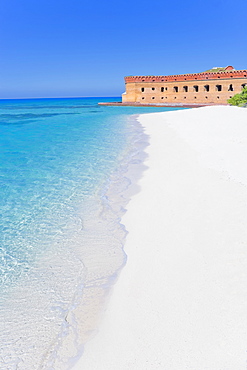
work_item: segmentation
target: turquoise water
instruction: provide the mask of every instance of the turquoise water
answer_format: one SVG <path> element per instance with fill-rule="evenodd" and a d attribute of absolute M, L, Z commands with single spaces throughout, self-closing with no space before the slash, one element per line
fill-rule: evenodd
<path fill-rule="evenodd" d="M 169 108 L 105 107 L 98 105 L 98 101 L 116 101 L 116 98 L 80 98 L 68 99 L 0 100 L 0 199 L 1 217 L 0 221 L 1 323 L 1 334 L 0 369 L 68 369 L 84 343 L 95 325 L 88 326 L 86 318 L 90 310 L 94 322 L 98 313 L 93 314 L 90 305 L 100 307 L 107 292 L 126 260 L 123 250 L 125 231 L 119 221 L 126 201 L 123 195 L 132 182 L 126 176 L 129 166 L 135 166 L 136 172 L 140 171 L 146 139 L 141 128 L 133 118 L 133 114 L 170 110 Z"/>

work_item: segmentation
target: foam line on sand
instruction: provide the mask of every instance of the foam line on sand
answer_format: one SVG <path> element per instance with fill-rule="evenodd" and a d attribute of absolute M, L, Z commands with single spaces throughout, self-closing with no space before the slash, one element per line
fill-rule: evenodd
<path fill-rule="evenodd" d="M 134 370 L 138 369 L 189 370 L 246 370 L 247 350 L 247 210 L 247 109 L 225 106 L 214 106 L 170 112 L 140 115 L 139 119 L 150 139 L 150 146 L 146 149 L 148 157 L 145 163 L 148 167 L 140 181 L 141 191 L 132 198 L 122 221 L 129 232 L 125 248 L 128 260 L 114 288 L 98 333 L 85 347 L 85 352 L 73 370 Z"/>

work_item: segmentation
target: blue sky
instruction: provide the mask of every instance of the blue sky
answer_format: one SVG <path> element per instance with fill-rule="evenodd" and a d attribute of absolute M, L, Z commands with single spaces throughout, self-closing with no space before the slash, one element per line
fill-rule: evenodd
<path fill-rule="evenodd" d="M 200 72 L 215 66 L 233 65 L 237 69 L 247 69 L 246 25 L 245 14 L 246 0 L 231 1 L 227 0 L 210 1 L 175 0 L 169 2 L 165 0 L 108 1 L 60 0 L 1 0 L 0 17 L 0 98 L 52 97 L 93 96 L 119 96 L 124 90 L 124 75 L 164 75 Z"/>

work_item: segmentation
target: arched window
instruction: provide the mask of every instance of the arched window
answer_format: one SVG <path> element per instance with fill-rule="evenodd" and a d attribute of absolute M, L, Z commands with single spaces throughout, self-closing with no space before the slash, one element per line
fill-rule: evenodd
<path fill-rule="evenodd" d="M 247 83 L 245 83 L 241 85 L 241 89 L 244 89 L 247 85 Z"/>
<path fill-rule="evenodd" d="M 141 89 L 141 92 L 145 92 L 143 91 L 145 90 L 143 86 Z"/>
<path fill-rule="evenodd" d="M 207 92 L 209 92 L 209 85 L 205 85 L 204 87 L 204 91 Z"/>
<path fill-rule="evenodd" d="M 196 92 L 200 91 L 199 90 L 199 86 L 198 85 L 194 85 L 193 87 L 193 91 Z"/>
<path fill-rule="evenodd" d="M 155 87 L 152 87 L 153 92 L 155 89 Z"/>
<path fill-rule="evenodd" d="M 178 92 L 178 87 L 176 86 L 174 86 L 173 89 L 174 92 Z"/>
<path fill-rule="evenodd" d="M 164 87 L 161 87 L 161 92 L 164 92 Z"/>
<path fill-rule="evenodd" d="M 216 85 L 216 91 L 222 91 L 222 85 Z"/>
<path fill-rule="evenodd" d="M 231 84 L 230 83 L 228 90 L 229 91 L 234 91 L 233 85 Z"/>
<path fill-rule="evenodd" d="M 188 86 L 183 86 L 183 90 L 184 92 L 188 92 Z"/>

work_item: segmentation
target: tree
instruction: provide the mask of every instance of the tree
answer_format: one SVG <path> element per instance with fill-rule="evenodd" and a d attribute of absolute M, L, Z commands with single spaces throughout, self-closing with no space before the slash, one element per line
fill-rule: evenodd
<path fill-rule="evenodd" d="M 243 107 L 241 106 L 246 106 L 247 102 L 247 86 L 245 86 L 242 91 L 241 93 L 235 94 L 232 98 L 228 99 L 228 103 L 231 105 L 238 106 Z"/>

